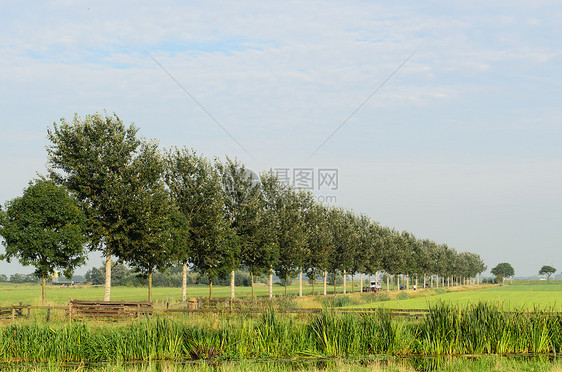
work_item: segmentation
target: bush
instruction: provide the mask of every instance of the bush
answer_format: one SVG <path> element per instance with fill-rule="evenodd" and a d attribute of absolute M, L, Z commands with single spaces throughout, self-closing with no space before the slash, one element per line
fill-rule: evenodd
<path fill-rule="evenodd" d="M 400 292 L 397 297 L 399 301 L 400 300 L 405 300 L 409 298 L 408 293 L 404 292 Z"/>
<path fill-rule="evenodd" d="M 354 300 L 348 296 L 344 295 L 336 295 L 338 296 L 333 296 L 327 297 L 322 299 L 322 305 L 326 307 L 343 307 L 352 305 L 356 304 Z"/>
<path fill-rule="evenodd" d="M 384 293 L 380 293 L 376 295 L 375 300 L 378 301 L 388 301 L 390 300 L 390 296 L 388 294 Z"/>

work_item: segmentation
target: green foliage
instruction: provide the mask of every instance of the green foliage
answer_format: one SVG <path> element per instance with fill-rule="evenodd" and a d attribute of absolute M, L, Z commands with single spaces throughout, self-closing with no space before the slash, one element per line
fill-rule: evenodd
<path fill-rule="evenodd" d="M 400 300 L 405 300 L 409 298 L 408 293 L 404 292 L 400 292 L 397 296 L 397 299 Z"/>
<path fill-rule="evenodd" d="M 22 265 L 27 266 L 31 265 L 35 267 L 36 276 L 45 278 L 54 273 L 57 269 L 61 270 L 67 278 L 71 277 L 74 269 L 85 262 L 85 255 L 83 247 L 86 239 L 83 233 L 85 219 L 74 198 L 63 188 L 48 180 L 37 180 L 25 189 L 22 197 L 16 198 L 6 204 L 6 213 L 0 222 L 0 233 L 3 237 L 6 252 L 3 258 L 9 262 L 16 257 Z"/>
<path fill-rule="evenodd" d="M 207 159 L 187 149 L 173 149 L 167 153 L 166 182 L 177 209 L 185 216 L 185 220 L 189 223 L 189 245 L 177 250 L 175 256 L 179 262 L 192 262 L 195 268 L 212 279 L 225 276 L 236 267 L 239 243 L 237 238 L 230 229 L 224 215 L 225 205 L 225 200 L 219 175 Z"/>
<path fill-rule="evenodd" d="M 322 304 L 324 307 L 333 308 L 345 307 L 350 306 L 355 304 L 355 300 L 354 302 L 353 299 L 348 296 L 344 295 L 339 295 L 337 296 L 332 296 L 326 297 L 322 299 Z"/>
<path fill-rule="evenodd" d="M 491 272 L 494 275 L 498 278 L 498 282 L 501 282 L 504 278 L 508 278 L 514 276 L 515 274 L 513 267 L 508 263 L 500 263 L 492 269 Z"/>
<path fill-rule="evenodd" d="M 82 204 L 88 220 L 87 226 L 91 248 L 100 250 L 119 256 L 120 249 L 127 240 L 127 225 L 123 218 L 123 209 L 127 203 L 127 186 L 134 173 L 131 168 L 142 143 L 136 136 L 137 128 L 133 125 L 126 127 L 117 116 L 96 114 L 87 116 L 83 119 L 76 115 L 71 123 L 64 119 L 60 119 L 60 124 L 54 123 L 52 128 L 48 128 L 48 138 L 51 143 L 47 148 L 51 176 L 56 182 L 65 186 L 73 193 Z"/>
<path fill-rule="evenodd" d="M 539 275 L 546 275 L 548 281 L 550 278 L 550 276 L 556 272 L 556 269 L 554 267 L 547 265 L 543 265 L 539 272 Z"/>

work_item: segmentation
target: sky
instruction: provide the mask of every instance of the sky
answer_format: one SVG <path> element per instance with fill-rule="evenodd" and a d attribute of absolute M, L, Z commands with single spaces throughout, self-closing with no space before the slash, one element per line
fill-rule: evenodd
<path fill-rule="evenodd" d="M 517 276 L 536 275 L 543 264 L 562 269 L 562 42 L 562 4 L 557 1 L 526 0 L 453 2 L 449 1 L 207 1 L 55 1 L 1 2 L 0 23 L 0 204 L 19 196 L 36 174 L 46 174 L 47 129 L 60 120 L 101 112 L 116 113 L 126 124 L 135 123 L 142 137 L 158 140 L 163 149 L 173 146 L 193 148 L 208 157 L 237 158 L 255 173 L 271 170 L 288 177 L 288 181 L 311 189 L 319 200 L 368 215 L 379 223 L 480 255 L 489 269 L 501 262 L 511 262 Z M 0 273 L 33 272 L 32 268 L 0 262 Z M 89 267 L 101 265 L 101 256 L 92 253 L 88 265 L 76 271 L 83 274 Z"/>

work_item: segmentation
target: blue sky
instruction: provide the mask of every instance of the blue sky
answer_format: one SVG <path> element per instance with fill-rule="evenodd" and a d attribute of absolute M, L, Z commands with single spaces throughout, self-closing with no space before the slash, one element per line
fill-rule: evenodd
<path fill-rule="evenodd" d="M 371 216 L 380 223 L 481 255 L 490 268 L 505 260 L 512 263 L 518 275 L 534 275 L 546 263 L 562 270 L 562 196 L 561 96 L 562 80 L 562 5 L 555 1 L 500 1 L 492 2 L 408 1 L 391 3 L 374 1 L 192 2 L 57 1 L 46 2 L 4 3 L 0 18 L 0 109 L 2 114 L 0 143 L 0 204 L 17 196 L 37 172 L 45 173 L 46 128 L 58 119 L 104 111 L 115 112 L 127 123 L 134 122 L 144 137 L 158 139 L 163 147 L 188 145 L 209 156 L 237 157 L 257 172 L 273 168 L 338 168 L 339 188 L 325 196 L 325 190 L 315 190 L 319 197 L 334 196 L 337 204 Z M 309 160 L 310 155 L 413 52 L 407 63 Z M 152 55 L 242 145 L 242 149 L 151 59 Z M 0 263 L 0 272 L 31 272 L 13 264 Z M 101 259 L 93 255 L 90 264 L 98 265 Z"/>

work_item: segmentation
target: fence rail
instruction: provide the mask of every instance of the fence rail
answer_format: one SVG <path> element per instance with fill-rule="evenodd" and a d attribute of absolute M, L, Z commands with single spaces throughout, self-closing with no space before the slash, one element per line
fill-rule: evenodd
<path fill-rule="evenodd" d="M 72 320 L 110 320 L 114 321 L 131 319 L 149 316 L 155 314 L 166 315 L 180 314 L 217 313 L 248 314 L 257 314 L 267 312 L 271 308 L 251 302 L 232 301 L 228 299 L 211 300 L 205 299 L 193 299 L 184 304 L 172 305 L 168 303 L 156 305 L 150 302 L 107 301 L 90 301 L 70 300 L 68 306 L 35 306 L 19 304 L 0 308 L 0 319 L 29 318 L 32 310 L 47 310 L 46 321 L 50 320 L 52 310 L 64 311 L 66 317 Z M 429 309 L 402 309 L 380 308 L 274 308 L 275 312 L 290 314 L 319 314 L 323 312 L 332 312 L 363 315 L 382 313 L 394 317 L 417 319 L 431 315 Z M 541 316 L 557 315 L 559 312 L 545 312 L 537 311 L 523 313 L 530 315 L 537 314 Z M 506 311 L 506 315 L 513 312 Z"/>

